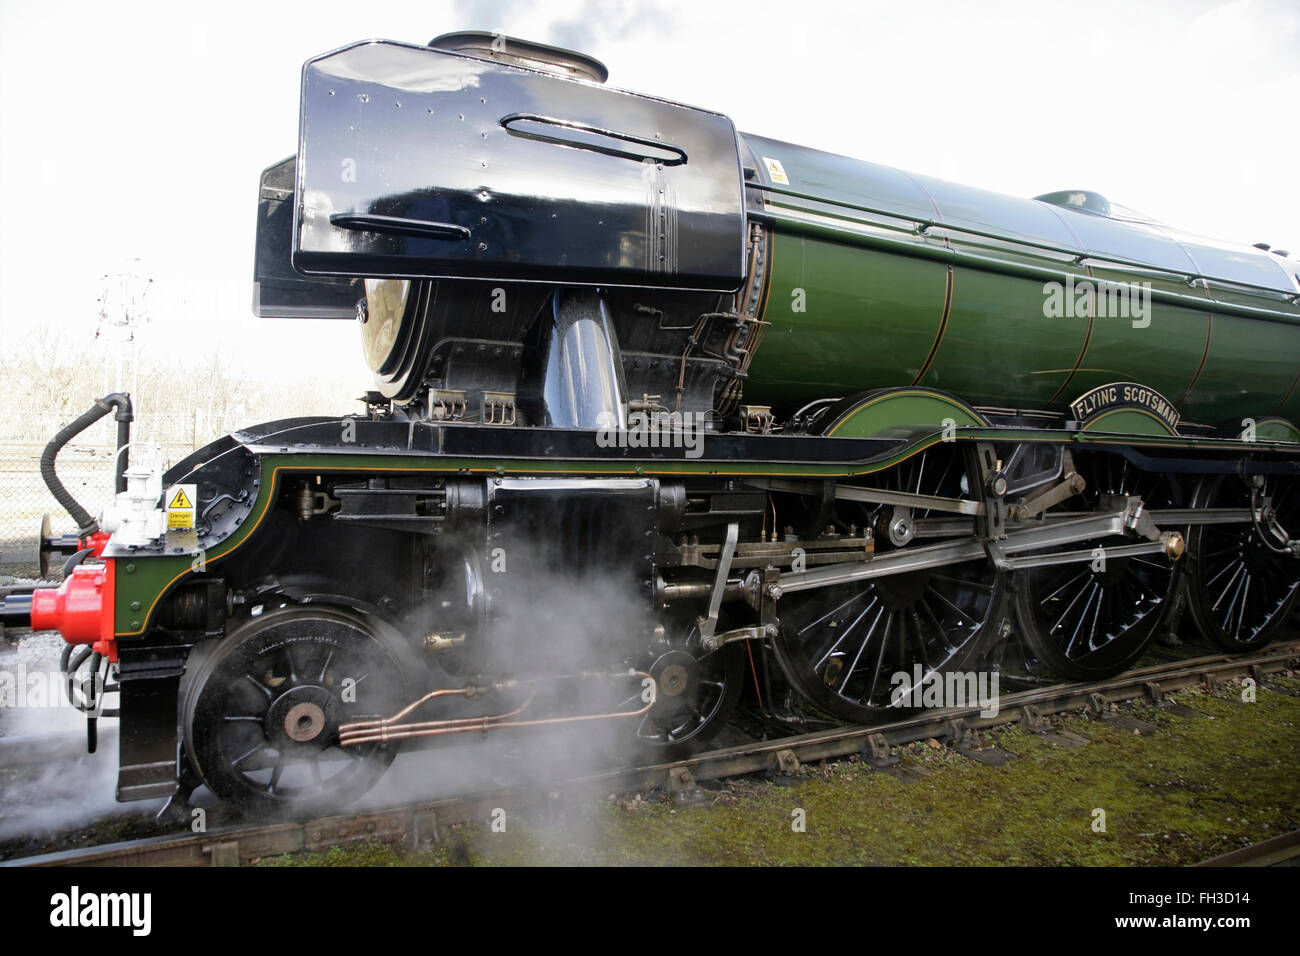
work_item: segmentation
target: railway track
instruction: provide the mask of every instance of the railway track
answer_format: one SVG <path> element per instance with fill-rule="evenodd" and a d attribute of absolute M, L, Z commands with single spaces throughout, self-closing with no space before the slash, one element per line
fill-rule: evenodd
<path fill-rule="evenodd" d="M 494 809 L 516 810 L 538 804 L 556 793 L 577 797 L 660 788 L 689 800 L 697 791 L 697 782 L 774 770 L 792 772 L 804 763 L 859 755 L 868 765 L 884 770 L 900 762 L 891 749 L 935 737 L 975 760 L 996 764 L 1006 757 L 995 747 L 979 747 L 977 732 L 1015 723 L 1065 746 L 1077 742 L 1051 728 L 1051 715 L 1081 710 L 1124 727 L 1142 728 L 1142 722 L 1116 712 L 1118 703 L 1141 698 L 1174 713 L 1189 710 L 1166 699 L 1169 693 L 1200 684 L 1211 685 L 1246 676 L 1267 689 L 1269 676 L 1300 664 L 1300 640 L 1294 638 L 1249 655 L 1214 655 L 1158 664 L 1100 682 L 1060 684 L 1002 695 L 996 714 L 982 714 L 978 705 L 930 711 L 884 725 L 839 727 L 704 752 L 680 761 L 589 773 L 539 785 L 296 822 L 229 826 L 198 834 L 164 836 L 17 858 L 0 866 L 237 866 L 266 857 L 368 841 L 403 843 L 419 849 L 437 839 L 441 828 L 488 819 Z M 1248 858 L 1248 848 L 1210 861 L 1205 865 L 1244 865 L 1231 860 Z"/>
<path fill-rule="evenodd" d="M 1300 865 L 1300 831 L 1293 831 L 1274 838 L 1229 852 L 1197 864 L 1200 867 L 1263 867 Z"/>

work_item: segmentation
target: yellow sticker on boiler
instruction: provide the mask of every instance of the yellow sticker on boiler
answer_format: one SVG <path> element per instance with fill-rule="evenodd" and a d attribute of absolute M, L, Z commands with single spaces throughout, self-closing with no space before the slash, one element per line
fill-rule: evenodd
<path fill-rule="evenodd" d="M 784 170 L 782 163 L 778 160 L 767 157 L 762 157 L 764 163 L 767 169 L 768 174 L 773 183 L 789 186 L 790 182 Z"/>

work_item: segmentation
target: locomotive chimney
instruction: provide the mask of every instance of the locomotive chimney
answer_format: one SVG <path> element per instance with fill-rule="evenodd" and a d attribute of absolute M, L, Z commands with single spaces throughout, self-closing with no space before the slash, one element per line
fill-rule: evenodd
<path fill-rule="evenodd" d="M 429 47 L 468 55 L 602 84 L 608 80 L 608 69 L 599 60 L 584 54 L 557 47 L 489 32 L 470 31 L 443 34 L 427 43 Z"/>

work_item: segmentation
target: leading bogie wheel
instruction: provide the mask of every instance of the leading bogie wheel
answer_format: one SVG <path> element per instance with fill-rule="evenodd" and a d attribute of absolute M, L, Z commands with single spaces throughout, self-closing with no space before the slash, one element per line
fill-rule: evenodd
<path fill-rule="evenodd" d="M 182 683 L 181 712 L 184 746 L 200 777 L 218 797 L 254 815 L 321 813 L 343 806 L 369 790 L 393 760 L 393 749 L 377 744 L 341 747 L 337 736 L 340 723 L 391 716 L 406 702 L 398 653 L 391 640 L 361 616 L 342 610 L 289 606 L 248 618 L 223 639 L 197 647 Z"/>

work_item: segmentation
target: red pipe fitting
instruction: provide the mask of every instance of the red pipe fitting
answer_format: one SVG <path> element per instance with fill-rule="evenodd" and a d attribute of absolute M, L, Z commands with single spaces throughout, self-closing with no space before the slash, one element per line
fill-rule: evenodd
<path fill-rule="evenodd" d="M 92 554 L 89 556 L 97 560 L 101 559 L 105 547 L 111 535 L 103 531 L 97 531 L 81 538 L 80 543 L 82 547 L 91 549 Z"/>
<path fill-rule="evenodd" d="M 109 559 L 100 564 L 76 566 L 57 589 L 37 589 L 33 591 L 30 616 L 32 630 L 58 630 L 69 644 L 91 644 L 93 650 L 115 663 L 118 657 L 114 629 L 114 594 L 115 560 Z"/>

